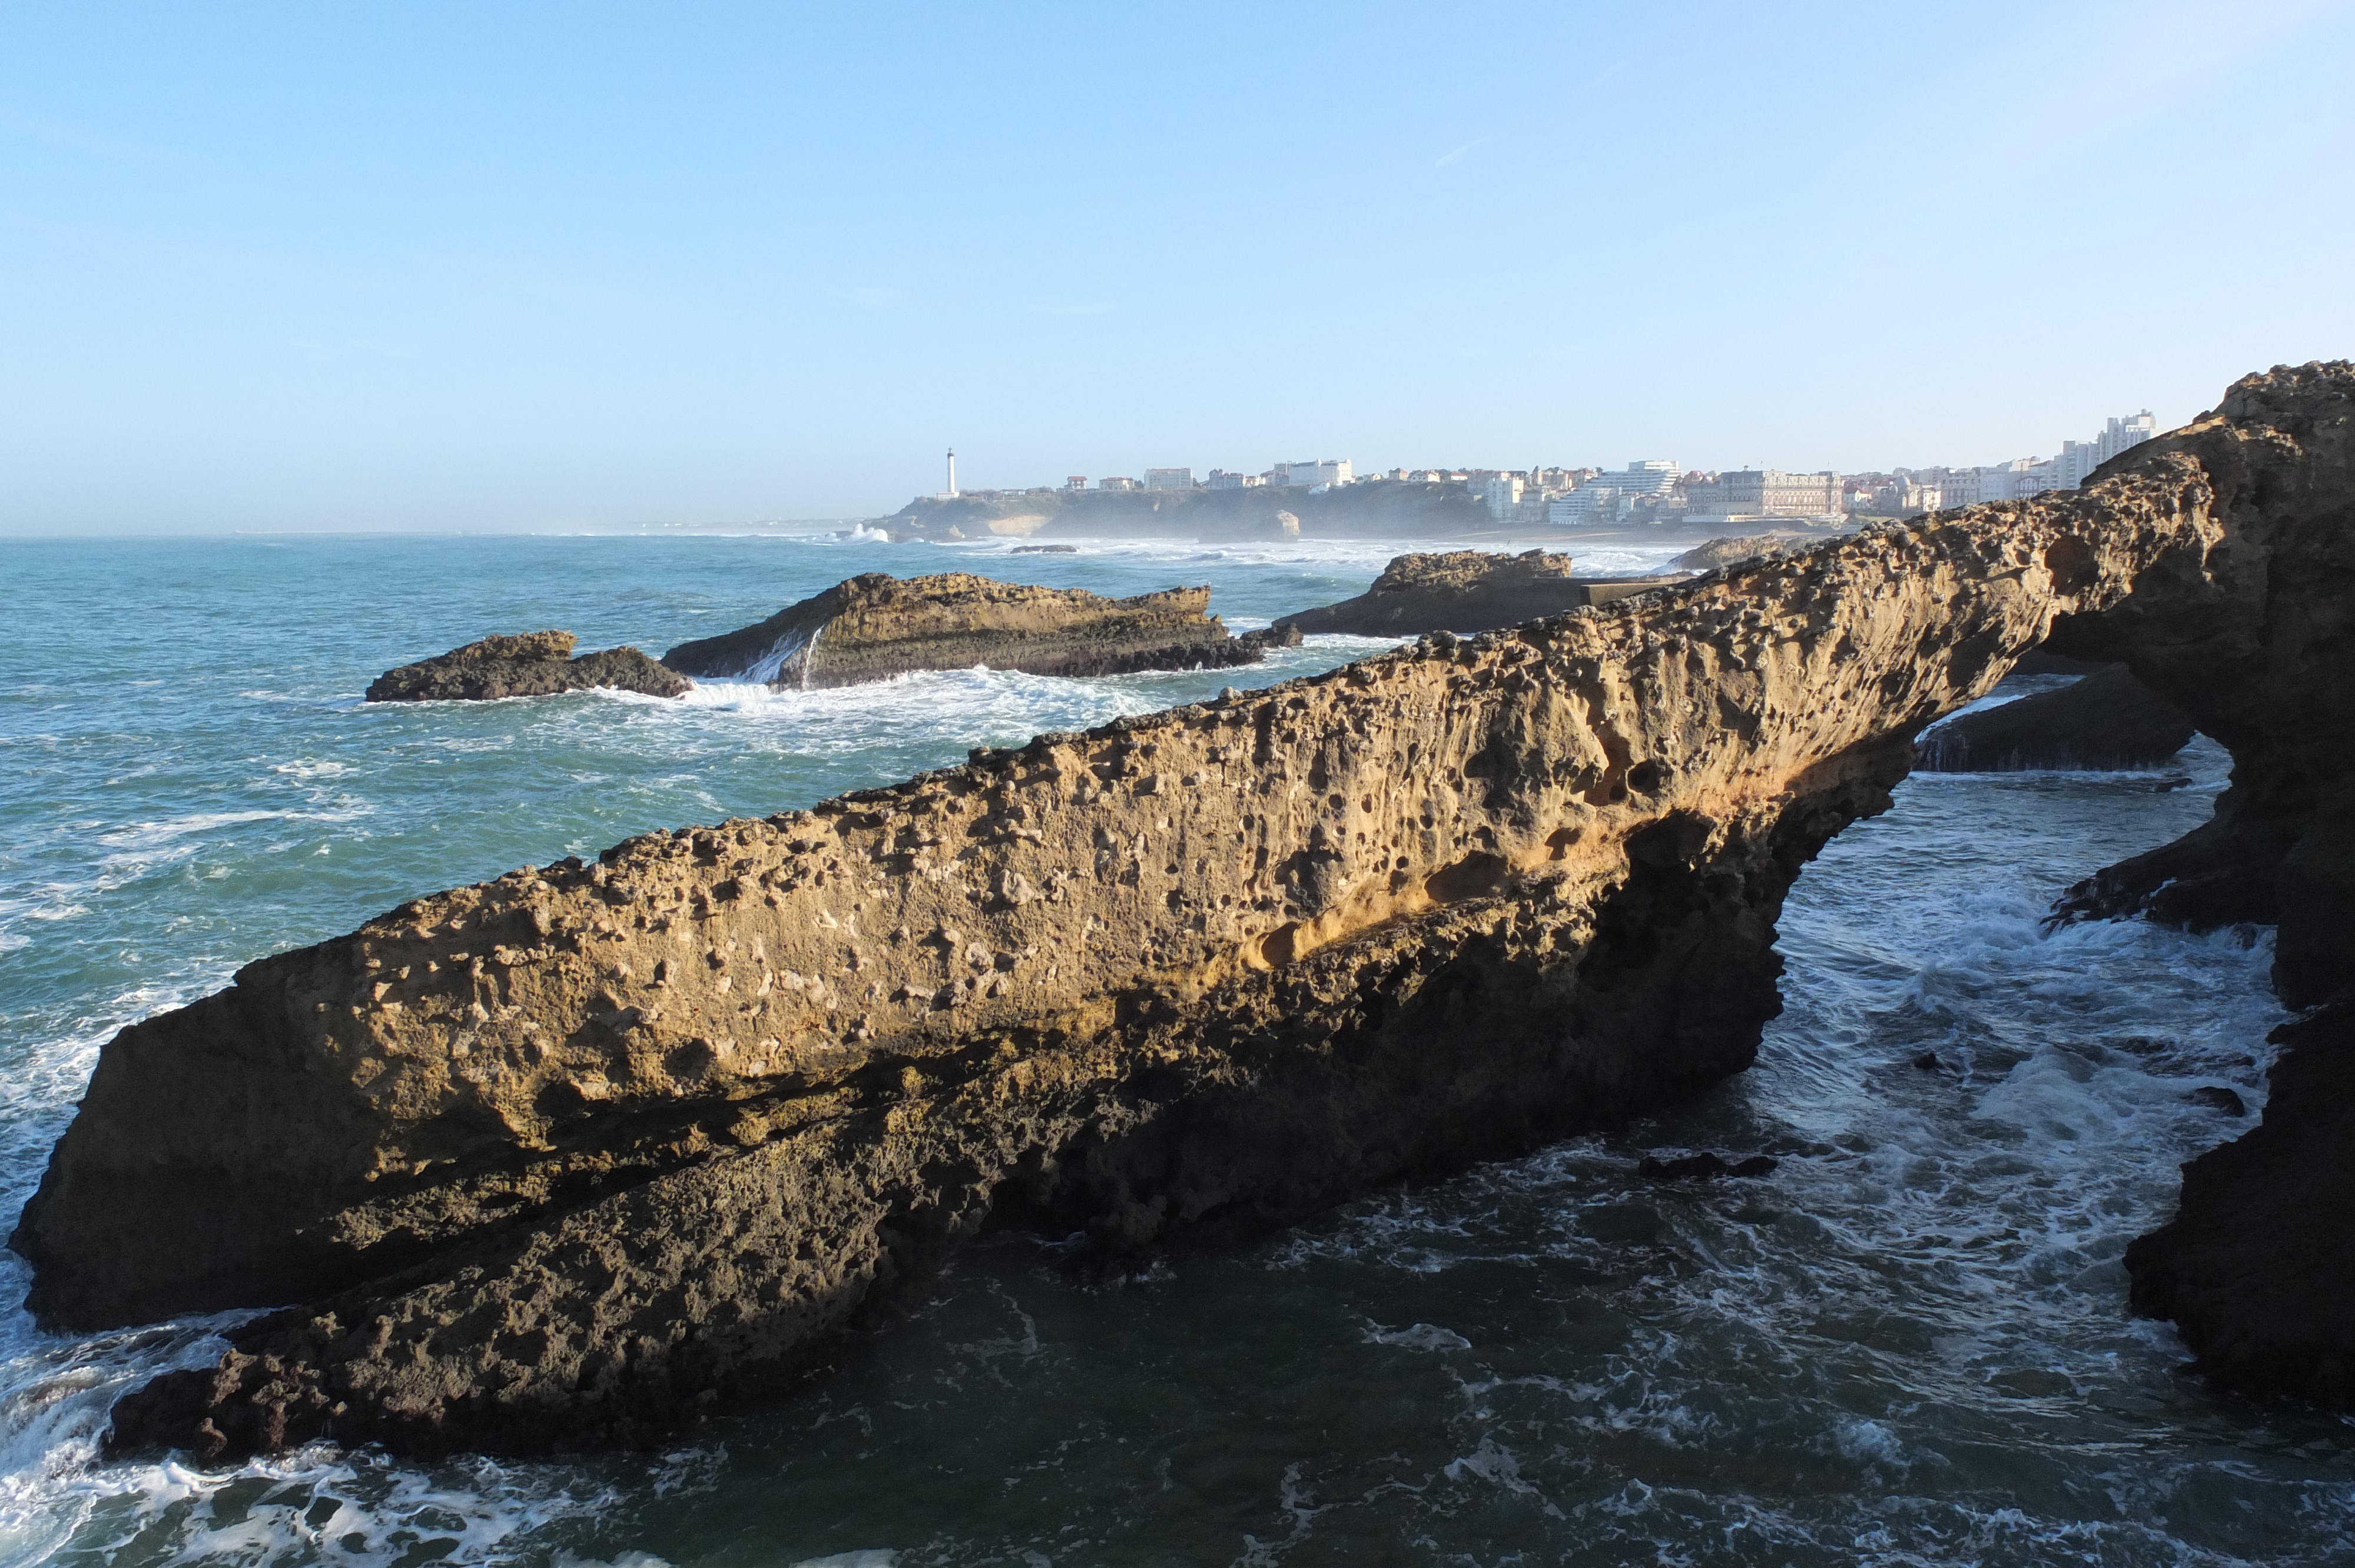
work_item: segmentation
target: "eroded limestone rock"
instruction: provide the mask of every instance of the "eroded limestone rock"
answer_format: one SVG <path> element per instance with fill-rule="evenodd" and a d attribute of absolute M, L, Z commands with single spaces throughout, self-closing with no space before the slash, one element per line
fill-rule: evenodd
<path fill-rule="evenodd" d="M 691 676 L 817 688 L 853 684 L 920 670 L 966 669 L 978 665 L 1044 675 L 1094 676 L 1157 669 L 1220 668 L 1256 662 L 1273 641 L 1264 633 L 1235 638 L 1208 609 L 1209 588 L 1178 588 L 1114 600 L 1084 591 L 1007 583 L 970 574 L 950 573 L 903 579 L 871 572 L 845 581 L 752 626 L 674 647 L 663 657 L 666 666 Z"/>
<path fill-rule="evenodd" d="M 111 1044 L 13 1243 L 37 1264 L 33 1308 L 53 1320 L 91 1326 L 245 1303 L 306 1302 L 240 1331 L 218 1369 L 165 1376 L 117 1406 L 116 1439 L 239 1452 L 310 1438 L 526 1449 L 655 1436 L 788 1371 L 834 1328 L 992 1220 L 1088 1234 L 1107 1253 L 1252 1233 L 1408 1172 L 1443 1170 L 1664 1103 L 1746 1065 L 1776 1001 L 1774 919 L 1797 870 L 1844 823 L 1883 808 L 1920 726 L 1980 694 L 2059 624 L 2105 625 L 2158 595 L 2254 652 L 2218 680 L 2270 680 L 2258 534 L 2308 450 L 2259 409 L 2145 444 L 2081 492 L 1944 515 L 1468 642 L 1446 636 L 1313 680 L 975 757 L 970 765 L 770 818 L 665 834 L 406 905 L 345 938 L 247 966 L 229 991 L 126 1029 Z M 2122 639 L 2116 653 L 2210 724 L 2170 652 L 2180 613 Z M 2351 405 L 2355 371 L 2335 366 L 2305 397 Z"/>

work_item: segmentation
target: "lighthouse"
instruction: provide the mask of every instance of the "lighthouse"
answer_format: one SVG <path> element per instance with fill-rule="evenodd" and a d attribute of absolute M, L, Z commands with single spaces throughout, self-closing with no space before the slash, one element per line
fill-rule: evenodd
<path fill-rule="evenodd" d="M 954 465 L 955 454 L 953 449 L 948 449 L 946 455 L 946 496 L 952 500 L 958 496 Z"/>

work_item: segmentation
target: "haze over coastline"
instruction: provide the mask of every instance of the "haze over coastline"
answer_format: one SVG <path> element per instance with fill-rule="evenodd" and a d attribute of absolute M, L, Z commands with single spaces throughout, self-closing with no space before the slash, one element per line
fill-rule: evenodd
<path fill-rule="evenodd" d="M 43 535 L 232 530 L 568 530 L 879 515 L 939 485 L 938 453 L 954 443 L 972 488 L 1345 452 L 1368 471 L 1425 463 L 1605 463 L 1664 454 L 1689 467 L 1859 468 L 1998 461 L 2134 408 L 2177 425 L 2247 366 L 2344 351 L 2355 317 L 2341 275 L 2355 231 L 2345 203 L 2355 122 L 2342 82 L 2355 17 L 2346 4 L 2138 7 L 2105 3 L 1893 13 L 1393 9 L 803 13 L 719 7 L 657 17 L 545 7 L 389 12 L 16 11 L 0 49 L 0 533 Z M 2264 124 L 2264 158 L 2219 127 Z M 2263 232 L 2262 284 L 2242 262 Z"/>

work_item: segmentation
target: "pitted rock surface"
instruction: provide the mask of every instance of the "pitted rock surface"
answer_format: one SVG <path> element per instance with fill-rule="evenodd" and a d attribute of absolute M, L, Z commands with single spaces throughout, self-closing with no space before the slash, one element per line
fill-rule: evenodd
<path fill-rule="evenodd" d="M 1840 826 L 1886 805 L 1924 724 L 1980 695 L 2055 628 L 2129 624 L 2115 654 L 2208 725 L 2231 683 L 2296 679 L 2269 663 L 2258 540 L 2278 507 L 2346 480 L 2300 434 L 2355 406 L 2344 366 L 2275 373 L 2298 384 L 2114 462 L 2083 491 L 1933 518 L 1480 639 L 1434 637 L 1412 650 L 1211 705 L 1047 736 L 796 812 L 678 832 L 404 905 L 351 936 L 249 965 L 229 991 L 125 1029 L 106 1050 L 13 1244 L 36 1262 L 33 1306 L 80 1326 L 299 1299 L 236 1335 L 212 1372 L 170 1374 L 117 1409 L 116 1439 L 247 1451 L 331 1433 L 420 1450 L 647 1440 L 791 1370 L 832 1330 L 987 1222 L 1085 1232 L 1111 1255 L 1278 1225 L 1374 1184 L 1508 1151 L 1659 1105 L 1744 1067 L 1778 1005 L 1779 904 L 1801 867 Z M 2192 620 L 2256 651 L 2238 663 L 2173 662 L 2189 610 L 2136 619 L 2150 599 L 2204 608 Z M 2284 548 L 2323 553 L 2340 535 L 2284 535 Z"/>

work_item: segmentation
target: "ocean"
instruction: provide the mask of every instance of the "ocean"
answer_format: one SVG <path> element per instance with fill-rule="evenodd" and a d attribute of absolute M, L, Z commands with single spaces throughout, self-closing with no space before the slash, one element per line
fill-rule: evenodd
<path fill-rule="evenodd" d="M 1782 922 L 1785 1004 L 1751 1071 L 1664 1115 L 1439 1181 L 1378 1192 L 1239 1251 L 1177 1255 L 1118 1283 L 1073 1277 L 1035 1237 L 990 1237 L 885 1328 L 845 1340 L 801 1389 L 655 1454 L 416 1464 L 325 1446 L 225 1469 L 97 1457 L 111 1399 L 162 1367 L 210 1361 L 217 1319 L 79 1337 L 42 1333 L 18 1310 L 28 1272 L 9 1254 L 0 1270 L 0 1563 L 902 1567 L 994 1564 L 2282 1564 L 2355 1562 L 2355 1424 L 2323 1413 L 2222 1397 L 2188 1376 L 2172 1330 L 2126 1315 L 2122 1249 L 2170 1212 L 2179 1162 L 2249 1126 L 2186 1097 L 2217 1085 L 2262 1107 L 2269 932 L 2187 936 L 2129 922 L 2039 932 L 2050 898 L 2089 870 L 2181 833 L 2210 811 L 2229 759 L 2203 738 L 2159 773 L 1916 776 L 1887 815 L 1850 829 L 1799 879 Z M 585 648 L 668 645 L 743 625 L 855 572 L 962 570 L 1119 594 L 1203 582 L 1237 629 L 1361 590 L 1401 544 L 1109 542 L 1060 556 L 847 536 L 304 536 L 0 544 L 6 656 L 0 694 L 0 1209 L 29 1195 L 103 1041 L 123 1023 L 220 987 L 248 959 L 342 932 L 415 895 L 604 847 L 640 831 L 798 807 L 1000 745 L 1335 666 L 1383 643 L 1318 638 L 1255 669 L 1066 681 L 975 670 L 816 694 L 708 684 L 682 703 L 598 693 L 476 705 L 361 705 L 374 674 L 490 632 L 569 627 Z M 1776 1157 L 1766 1178 L 1662 1185 L 1637 1174 L 1643 1155 L 1702 1150 Z M 1582 557 L 1601 572 L 1655 567 L 1676 547 L 1625 546 Z"/>

